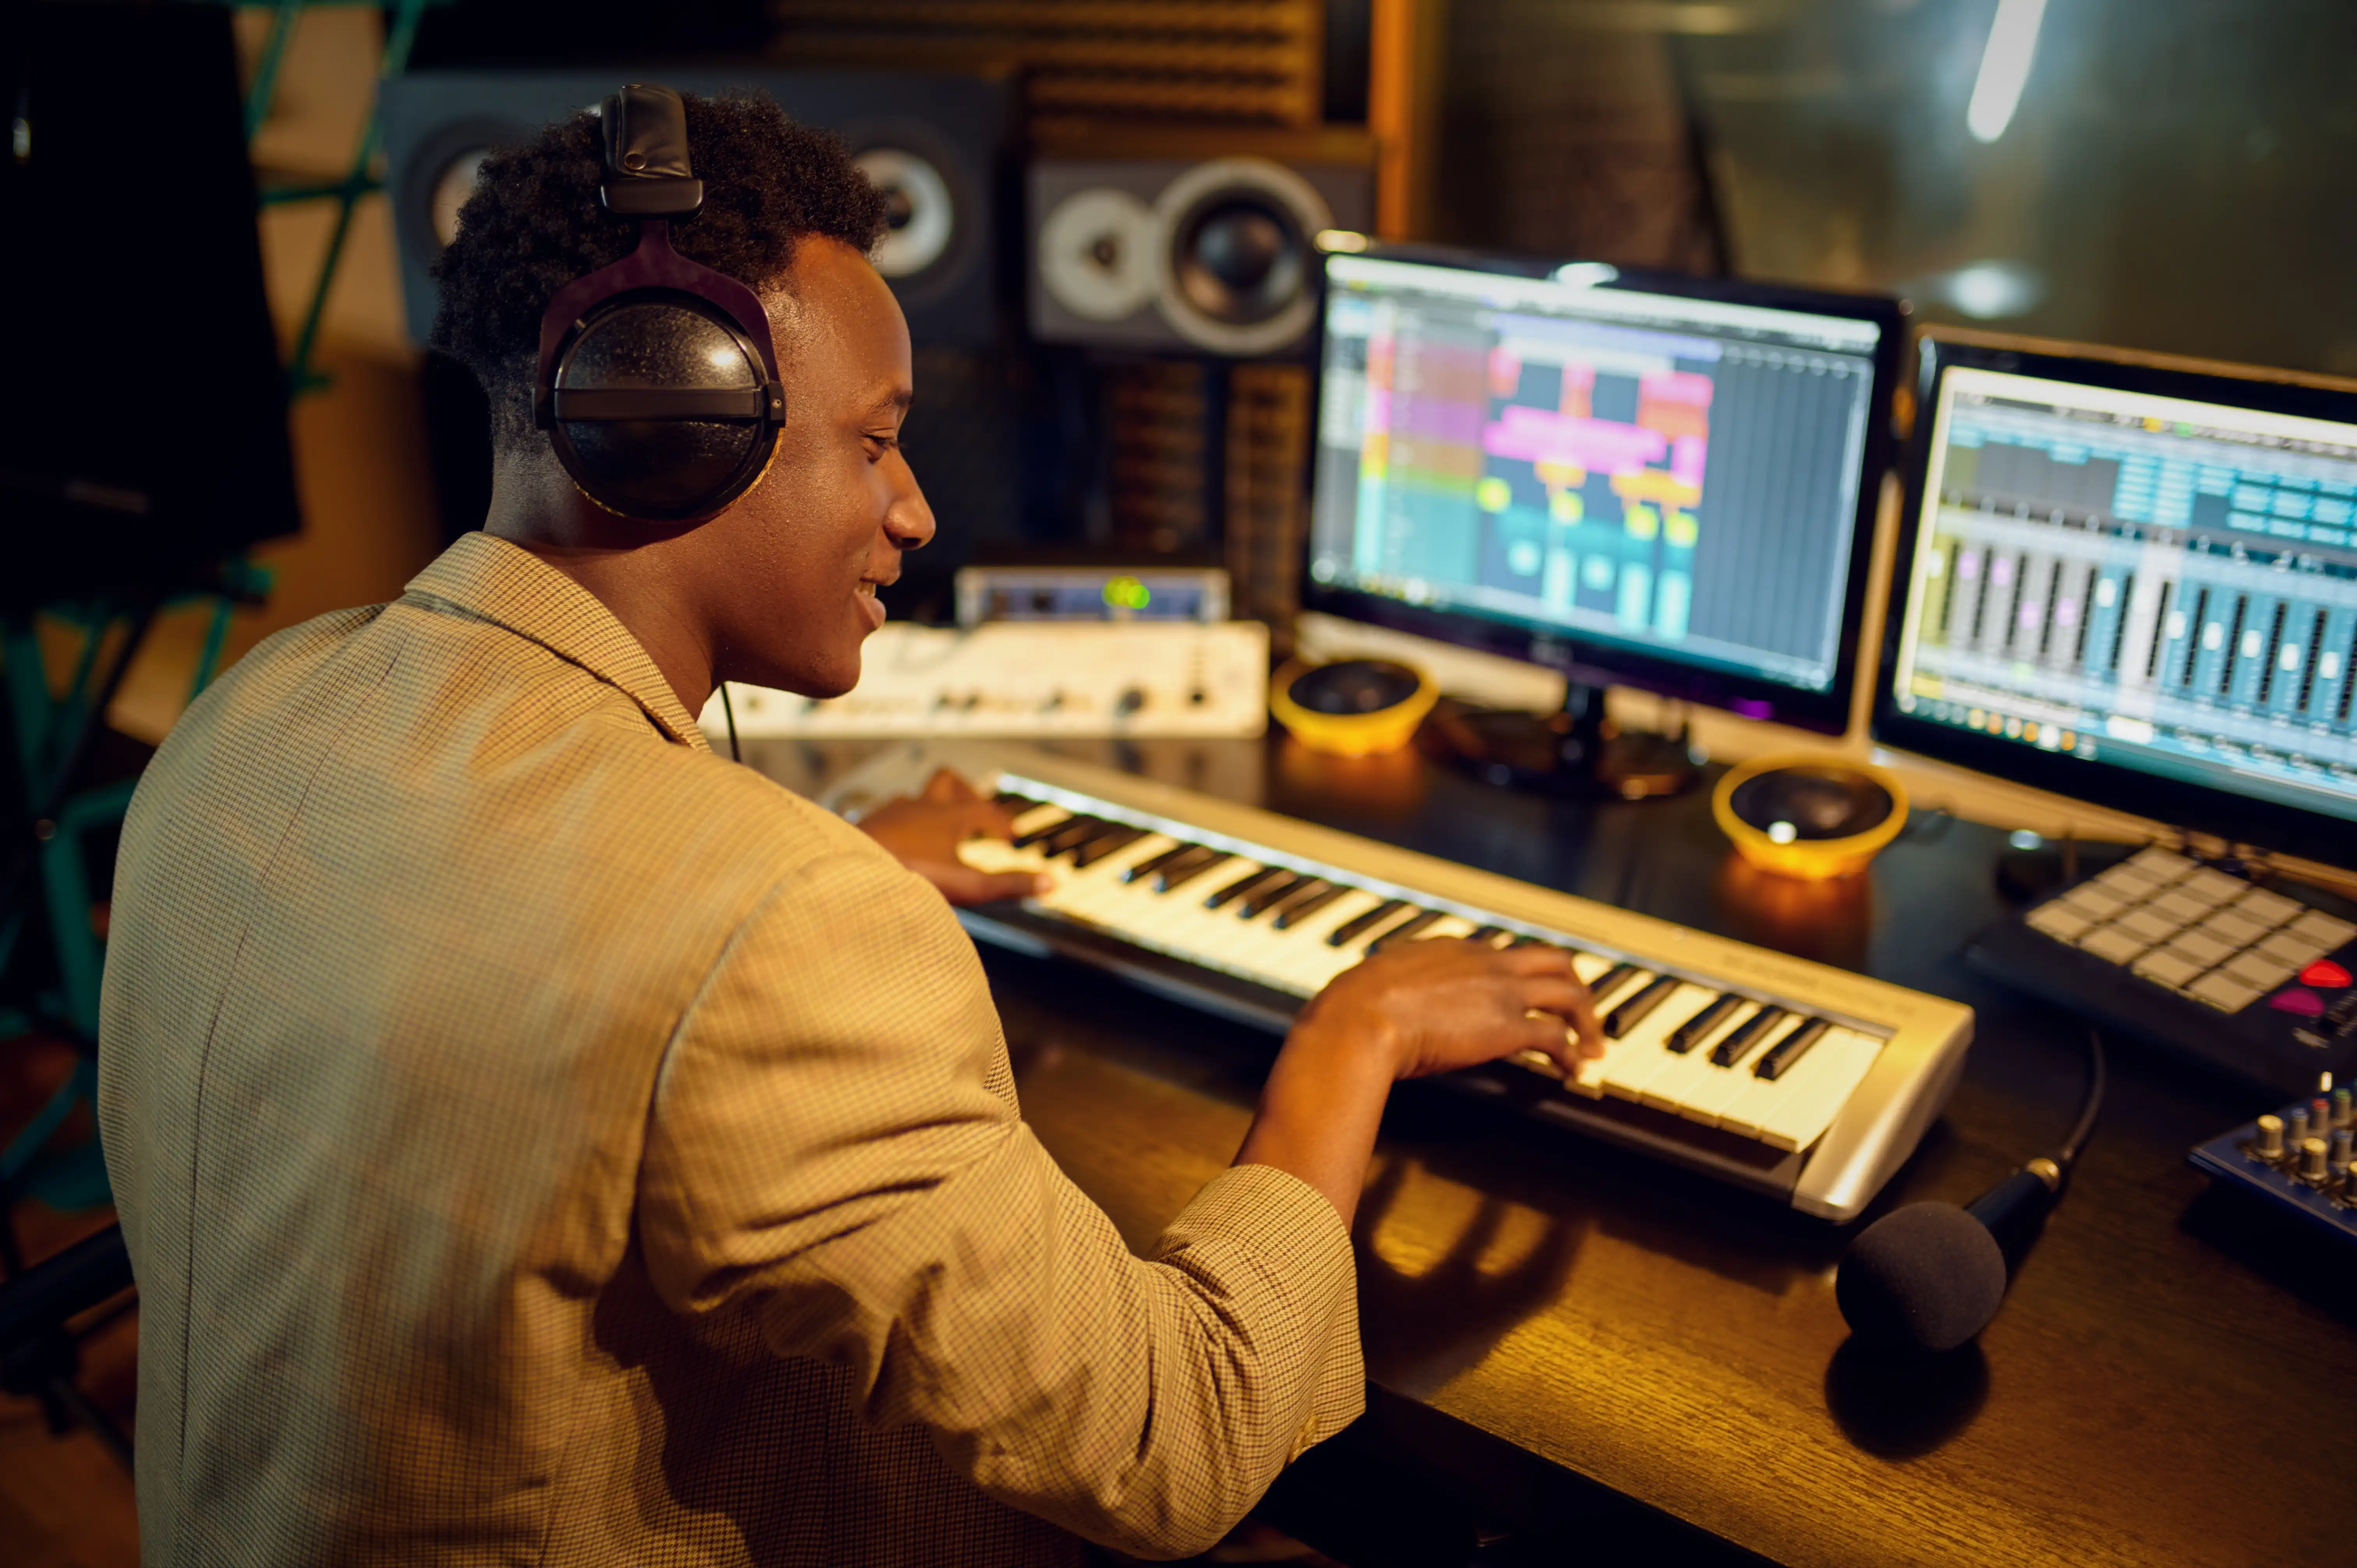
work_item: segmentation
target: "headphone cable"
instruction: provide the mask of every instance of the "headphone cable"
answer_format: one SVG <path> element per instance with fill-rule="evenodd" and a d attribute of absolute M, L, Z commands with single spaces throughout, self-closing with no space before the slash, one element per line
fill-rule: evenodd
<path fill-rule="evenodd" d="M 724 679 L 719 684 L 719 691 L 726 724 L 732 761 L 742 763 L 735 718 L 727 683 Z"/>

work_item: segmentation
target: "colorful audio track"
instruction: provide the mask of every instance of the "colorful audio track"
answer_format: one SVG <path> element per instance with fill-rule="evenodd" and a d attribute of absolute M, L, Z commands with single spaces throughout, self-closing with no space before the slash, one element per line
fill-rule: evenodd
<path fill-rule="evenodd" d="M 1666 298 L 1655 321 L 1604 320 L 1580 315 L 1581 295 L 1459 297 L 1437 269 L 1394 268 L 1373 285 L 1330 299 L 1312 574 L 1318 582 L 1656 647 L 1821 686 L 1831 680 L 1846 531 L 1872 375 L 1871 345 L 1810 336 L 1828 324 L 1799 316 L 1781 334 L 1769 324 L 1735 328 L 1706 312 L 1682 322 Z"/>
<path fill-rule="evenodd" d="M 2357 743 L 2350 722 L 2357 684 L 2357 450 L 1986 395 L 1961 393 L 1945 412 L 1934 473 L 1939 510 L 1918 555 L 1908 662 L 1897 699 L 1903 712 L 2085 757 L 2132 748 L 2146 767 L 2210 782 L 2230 774 L 2244 788 L 2305 805 L 2357 789 Z"/>

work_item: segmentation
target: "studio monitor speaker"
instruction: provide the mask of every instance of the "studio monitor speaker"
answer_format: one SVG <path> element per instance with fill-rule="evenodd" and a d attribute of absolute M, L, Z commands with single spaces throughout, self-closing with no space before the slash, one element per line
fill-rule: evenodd
<path fill-rule="evenodd" d="M 1373 181 L 1365 164 L 1276 159 L 1246 153 L 1196 158 L 1044 157 L 1030 165 L 1028 182 L 1028 297 L 1031 333 L 1043 341 L 1255 359 L 1300 353 L 1310 338 L 1318 268 L 1318 232 L 1330 229 L 1365 231 L 1372 220 Z"/>
<path fill-rule="evenodd" d="M 672 70 L 619 64 L 608 70 L 421 71 L 386 81 L 381 91 L 388 173 L 409 330 L 421 342 L 429 334 L 437 301 L 429 269 L 456 230 L 457 217 L 488 150 L 525 141 L 548 124 L 595 105 L 627 81 L 644 80 L 706 96 L 749 89 L 768 93 L 796 121 L 836 132 L 889 201 L 891 227 L 874 259 L 903 306 L 917 347 L 981 347 L 997 339 L 1001 322 L 996 209 L 1016 104 L 1014 88 L 1005 80 L 941 73 L 852 70 Z"/>

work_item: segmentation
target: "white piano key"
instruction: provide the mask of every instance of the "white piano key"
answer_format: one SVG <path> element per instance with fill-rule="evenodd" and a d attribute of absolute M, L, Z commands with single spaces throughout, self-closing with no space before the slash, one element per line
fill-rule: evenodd
<path fill-rule="evenodd" d="M 1720 994 L 1716 989 L 1684 982 L 1643 1020 L 1620 1039 L 1610 1043 L 1602 1062 L 1602 1082 L 1608 1094 L 1640 1101 L 1651 1081 L 1684 1059 L 1667 1048 L 1666 1040 L 1671 1030 L 1699 1012 Z"/>
<path fill-rule="evenodd" d="M 1682 1113 L 1700 1086 L 1712 1080 L 1711 1074 L 1724 1076 L 1728 1069 L 1717 1069 L 1709 1058 L 1718 1042 L 1757 1013 L 1757 1004 L 1743 1001 L 1691 1048 L 1684 1053 L 1666 1052 L 1672 1062 L 1645 1084 L 1642 1095 L 1644 1102 L 1663 1110 Z"/>
<path fill-rule="evenodd" d="M 1787 1034 L 1806 1022 L 1806 1015 L 1795 1012 L 1774 1026 L 1731 1068 L 1720 1068 L 1712 1060 L 1707 1075 L 1698 1080 L 1678 1107 L 1680 1115 L 1710 1125 L 1721 1125 L 1724 1113 L 1756 1080 L 1750 1069 L 1761 1055 Z M 1746 1012 L 1745 1021 L 1758 1015 L 1757 1007 Z"/>
<path fill-rule="evenodd" d="M 1357 948 L 1337 948 L 1328 944 L 1324 938 L 1342 924 L 1380 905 L 1382 897 L 1355 889 L 1297 926 L 1279 932 L 1271 928 L 1268 940 L 1255 955 L 1255 962 L 1277 983 L 1304 995 L 1314 995 L 1337 975 L 1361 962 L 1362 955 Z"/>
<path fill-rule="evenodd" d="M 1411 940 L 1419 940 L 1467 937 L 1479 928 L 1479 923 L 1455 915 L 1445 915 Z"/>
<path fill-rule="evenodd" d="M 1099 919 L 1099 911 L 1125 896 L 1133 886 L 1120 879 L 1126 869 L 1176 847 L 1178 841 L 1157 832 L 1085 867 L 1073 870 L 1060 888 L 1059 908 L 1085 918 Z"/>
<path fill-rule="evenodd" d="M 1760 1138 L 1776 1147 L 1792 1151 L 1808 1147 L 1819 1138 L 1864 1078 L 1880 1052 L 1879 1040 L 1836 1025 L 1779 1079 L 1788 1090 L 1760 1124 Z"/>
<path fill-rule="evenodd" d="M 1634 1060 L 1637 1053 L 1630 1049 L 1633 1036 L 1608 1041 L 1602 1057 L 1582 1059 L 1574 1073 L 1566 1079 L 1566 1087 L 1587 1098 L 1601 1098 L 1607 1090 L 1608 1080 L 1622 1059 Z M 1635 978 L 1618 988 L 1613 994 L 1615 1002 L 1625 1000 L 1641 991 L 1655 977 L 1652 972 L 1640 969 Z M 1611 1004 L 1601 1004 L 1596 1009 L 1600 1017 L 1609 1013 Z M 1576 957 L 1575 970 L 1583 967 Z M 1583 973 L 1583 981 L 1590 977 Z"/>
<path fill-rule="evenodd" d="M 1019 838 L 1045 827 L 1051 826 L 1074 814 L 1068 808 L 1051 803 L 1044 803 L 1027 810 L 1014 818 L 1012 837 Z"/>

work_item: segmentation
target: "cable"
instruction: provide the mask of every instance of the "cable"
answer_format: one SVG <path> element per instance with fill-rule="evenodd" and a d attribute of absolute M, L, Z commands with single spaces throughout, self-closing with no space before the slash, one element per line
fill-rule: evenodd
<path fill-rule="evenodd" d="M 2061 1149 L 2052 1156 L 2057 1166 L 2067 1175 L 2089 1140 L 2100 1113 L 2107 1085 L 2106 1056 L 2100 1030 L 2091 1026 L 2088 1031 L 2090 1079 L 2079 1117 Z"/>
<path fill-rule="evenodd" d="M 728 734 L 731 759 L 738 763 L 742 762 L 732 702 L 729 695 L 727 682 L 724 681 L 718 685 Z"/>

